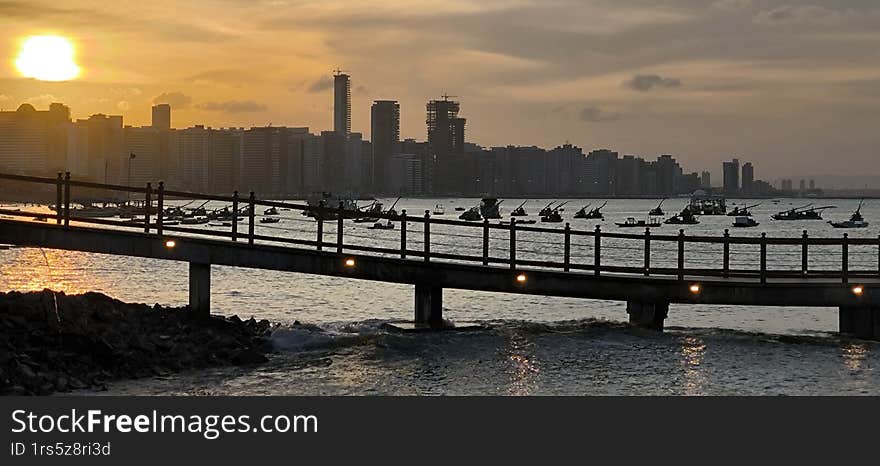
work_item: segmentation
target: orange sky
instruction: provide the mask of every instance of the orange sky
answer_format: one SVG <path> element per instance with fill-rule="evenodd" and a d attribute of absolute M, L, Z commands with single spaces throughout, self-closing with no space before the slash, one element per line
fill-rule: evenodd
<path fill-rule="evenodd" d="M 586 149 L 605 147 L 650 158 L 672 152 L 689 170 L 718 169 L 721 161 L 734 155 L 755 161 L 759 177 L 830 173 L 852 174 L 879 173 L 880 57 L 880 6 L 873 0 L 841 0 L 833 4 L 771 0 L 565 0 L 339 1 L 229 0 L 132 2 L 27 0 L 0 2 L 1 51 L 6 58 L 0 73 L 0 108 L 11 109 L 26 101 L 44 109 L 51 100 L 69 104 L 76 118 L 99 112 L 124 115 L 127 124 L 147 124 L 153 101 L 172 102 L 174 127 L 202 124 L 217 126 L 284 125 L 328 129 L 331 125 L 330 71 L 340 65 L 352 74 L 353 130 L 369 134 L 369 103 L 376 98 L 401 101 L 402 136 L 424 139 L 424 102 L 445 92 L 459 96 L 468 125 L 468 140 L 485 145 L 515 144 L 551 147 L 567 140 Z M 78 80 L 56 83 L 21 78 L 13 65 L 22 38 L 37 34 L 58 34 L 73 39 L 83 73 Z"/>

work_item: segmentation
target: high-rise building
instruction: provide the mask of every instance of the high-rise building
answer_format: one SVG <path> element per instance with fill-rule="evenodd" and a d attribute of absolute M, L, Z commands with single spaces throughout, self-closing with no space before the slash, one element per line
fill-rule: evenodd
<path fill-rule="evenodd" d="M 449 100 L 447 95 L 441 100 L 430 100 L 426 106 L 427 116 L 426 121 L 429 150 L 433 160 L 434 170 L 428 178 L 435 192 L 440 193 L 451 193 L 460 192 L 464 187 L 461 182 L 469 183 L 460 176 L 464 161 L 465 119 L 458 117 L 460 106 L 458 102 Z"/>
<path fill-rule="evenodd" d="M 119 184 L 124 182 L 123 174 L 127 166 L 127 159 L 123 145 L 123 117 L 119 115 L 94 114 L 87 119 L 80 119 L 68 126 L 66 146 L 67 150 L 66 163 L 67 170 L 76 178 L 86 178 L 98 182 Z"/>
<path fill-rule="evenodd" d="M 806 192 L 806 181 L 807 180 L 801 179 L 799 183 L 799 190 L 802 194 L 805 190 Z"/>
<path fill-rule="evenodd" d="M 728 162 L 723 162 L 723 190 L 725 194 L 737 194 L 740 190 L 740 165 L 738 159 L 735 158 Z"/>
<path fill-rule="evenodd" d="M 288 142 L 288 132 L 286 127 L 255 127 L 243 132 L 239 168 L 239 190 L 246 192 L 251 190 L 263 195 L 283 192 L 282 167 L 282 160 L 287 158 Z"/>
<path fill-rule="evenodd" d="M 708 171 L 704 171 L 701 173 L 700 180 L 700 187 L 705 190 L 706 189 L 710 189 L 711 187 L 711 173 Z"/>
<path fill-rule="evenodd" d="M 592 194 L 604 195 L 609 194 L 616 194 L 616 186 L 618 153 L 607 149 L 593 150 L 586 156 L 584 164 L 584 180 L 587 185 L 587 193 Z"/>
<path fill-rule="evenodd" d="M 398 101 L 389 100 L 378 100 L 373 103 L 371 110 L 372 168 L 370 183 L 374 192 L 386 192 L 388 181 L 389 163 L 399 144 L 400 136 L 400 113 Z"/>
<path fill-rule="evenodd" d="M 816 188 L 816 184 L 814 179 L 810 179 L 809 182 L 809 189 L 811 190 L 815 190 Z"/>
<path fill-rule="evenodd" d="M 66 163 L 66 125 L 70 123 L 70 109 L 61 103 L 52 103 L 47 111 L 38 111 L 30 104 L 24 103 L 15 111 L 0 111 L 0 171 L 54 176 L 55 172 L 64 170 Z"/>
<path fill-rule="evenodd" d="M 322 189 L 336 193 L 341 193 L 347 190 L 345 175 L 345 168 L 347 144 L 347 139 L 346 135 L 333 131 L 322 131 L 320 135 L 321 151 L 321 162 L 320 167 L 322 180 L 321 185 Z"/>
<path fill-rule="evenodd" d="M 350 76 L 340 71 L 334 72 L 334 131 L 346 137 L 351 132 L 351 89 Z"/>
<path fill-rule="evenodd" d="M 666 196 L 677 193 L 677 180 L 682 174 L 682 169 L 676 160 L 670 155 L 660 155 L 654 163 L 655 171 L 657 178 L 657 194 Z"/>
<path fill-rule="evenodd" d="M 152 106 L 152 122 L 151 126 L 156 129 L 163 130 L 169 130 L 171 127 L 171 109 L 170 104 L 164 103 Z"/>
<path fill-rule="evenodd" d="M 753 185 L 755 180 L 754 175 L 754 168 L 751 162 L 747 162 L 742 165 L 742 184 L 741 189 L 744 194 L 754 194 L 754 187 Z"/>
<path fill-rule="evenodd" d="M 159 129 L 151 127 L 134 127 L 128 126 L 123 129 L 124 141 L 124 161 L 122 165 L 123 180 L 126 185 L 140 187 L 149 182 L 155 186 L 159 179 L 163 157 L 162 140 Z"/>

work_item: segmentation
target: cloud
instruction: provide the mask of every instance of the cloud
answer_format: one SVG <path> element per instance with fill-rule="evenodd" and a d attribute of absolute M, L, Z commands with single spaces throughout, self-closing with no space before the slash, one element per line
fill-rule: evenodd
<path fill-rule="evenodd" d="M 38 111 L 44 108 L 48 108 L 51 103 L 57 102 L 61 102 L 61 99 L 51 94 L 40 94 L 42 95 L 35 96 L 25 99 L 25 102 L 29 103 L 34 106 Z"/>
<path fill-rule="evenodd" d="M 253 101 L 245 100 L 247 101 L 229 100 L 231 101 L 213 102 L 207 102 L 199 105 L 198 108 L 208 111 L 215 111 L 227 113 L 236 113 L 259 112 L 266 111 L 267 107 L 264 105 Z"/>
<path fill-rule="evenodd" d="M 681 80 L 676 78 L 665 78 L 658 75 L 636 75 L 623 83 L 624 86 L 633 90 L 642 92 L 646 92 L 656 88 L 673 88 L 680 87 L 682 84 Z"/>
<path fill-rule="evenodd" d="M 323 91 L 329 89 L 333 87 L 333 82 L 329 76 L 323 76 L 312 83 L 308 87 L 308 91 L 314 93 Z"/>
<path fill-rule="evenodd" d="M 117 108 L 122 111 L 127 111 L 131 109 L 131 104 L 127 101 L 122 100 L 124 101 L 119 101 L 117 104 Z"/>
<path fill-rule="evenodd" d="M 188 96 L 180 92 L 165 92 L 154 98 L 152 103 L 157 104 L 165 103 L 170 104 L 172 108 L 177 109 L 187 108 L 193 100 Z"/>
<path fill-rule="evenodd" d="M 712 4 L 712 8 L 718 10 L 729 12 L 737 12 L 741 11 L 746 10 L 752 7 L 752 0 L 719 0 Z"/>
<path fill-rule="evenodd" d="M 12 100 L 12 97 L 4 94 L 0 94 L 0 103 L 3 103 L 8 102 Z"/>
<path fill-rule="evenodd" d="M 816 5 L 784 5 L 773 9 L 762 11 L 756 14 L 752 21 L 756 24 L 766 26 L 811 24 L 809 25 L 835 25 L 857 17 L 858 15 L 853 9 L 840 10 L 836 10 Z"/>
<path fill-rule="evenodd" d="M 582 108 L 578 114 L 578 118 L 582 121 L 589 122 L 604 122 L 621 120 L 622 116 L 618 113 L 608 112 L 596 106 L 589 106 Z"/>

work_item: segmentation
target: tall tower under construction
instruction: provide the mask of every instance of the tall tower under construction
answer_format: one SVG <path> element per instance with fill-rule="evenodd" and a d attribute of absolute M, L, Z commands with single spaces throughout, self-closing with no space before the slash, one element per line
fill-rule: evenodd
<path fill-rule="evenodd" d="M 458 116 L 460 106 L 458 102 L 449 99 L 449 95 L 443 95 L 443 100 L 432 100 L 427 103 L 427 116 L 426 121 L 429 150 L 433 160 L 433 168 L 430 179 L 434 193 L 451 194 L 459 191 L 461 187 L 464 159 L 465 124 L 466 120 Z"/>
<path fill-rule="evenodd" d="M 351 97 L 350 76 L 341 70 L 334 71 L 334 131 L 346 136 L 351 132 Z"/>

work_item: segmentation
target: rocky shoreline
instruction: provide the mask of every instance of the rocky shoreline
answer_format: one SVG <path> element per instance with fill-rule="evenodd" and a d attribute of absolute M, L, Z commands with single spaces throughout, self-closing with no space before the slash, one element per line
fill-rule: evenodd
<path fill-rule="evenodd" d="M 235 316 L 227 317 L 213 316 L 209 319 L 193 319 L 185 307 L 175 308 L 125 303 L 99 293 L 72 295 L 46 290 L 39 292 L 22 293 L 18 292 L 0 293 L 0 395 L 43 395 L 87 388 L 103 388 L 108 381 L 162 375 L 185 370 L 220 366 L 258 364 L 265 362 L 271 325 L 268 321 L 242 320 Z"/>

